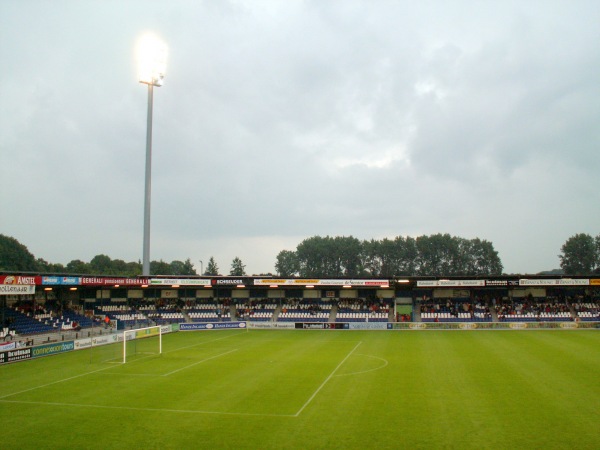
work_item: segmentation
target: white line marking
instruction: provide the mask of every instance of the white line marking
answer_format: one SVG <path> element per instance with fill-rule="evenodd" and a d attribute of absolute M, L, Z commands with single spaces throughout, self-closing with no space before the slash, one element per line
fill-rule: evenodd
<path fill-rule="evenodd" d="M 214 356 L 209 357 L 191 364 L 175 370 L 168 373 L 161 375 L 164 376 L 169 376 L 173 374 L 186 369 L 210 360 L 226 355 L 233 352 L 238 351 L 238 349 L 234 349 Z"/>
<path fill-rule="evenodd" d="M 56 384 L 71 380 L 91 374 L 99 372 L 105 370 L 114 368 L 112 366 L 108 366 L 100 369 L 63 379 L 34 387 L 24 390 L 9 394 L 0 397 L 0 401 L 8 397 L 28 392 Z"/>
<path fill-rule="evenodd" d="M 294 416 L 298 417 L 302 412 L 312 401 L 329 380 L 333 377 L 335 373 L 344 363 L 361 344 L 362 342 L 361 340 L 346 356 L 330 374 L 311 396 Z"/>
<path fill-rule="evenodd" d="M 370 372 L 377 370 L 379 370 L 385 367 L 389 364 L 387 360 L 383 358 L 371 355 L 362 354 L 358 354 L 356 355 L 364 356 L 369 358 L 378 359 L 384 362 L 384 364 L 380 366 L 374 368 L 356 372 L 352 372 L 341 374 L 337 374 L 334 376 L 338 377 L 354 375 L 362 374 Z"/>
<path fill-rule="evenodd" d="M 30 388 L 25 390 L 12 393 L 0 396 L 0 400 L 13 396 L 39 389 L 56 384 L 68 381 L 91 374 L 92 374 L 109 369 L 115 368 L 110 365 L 100 369 L 59 380 L 49 383 Z M 179 348 L 162 353 L 172 353 L 184 349 L 194 347 L 199 345 L 208 344 L 220 340 L 246 333 L 236 333 L 230 335 L 188 346 Z M 144 356 L 133 361 L 131 363 L 142 360 L 148 358 L 148 356 Z M 107 361 L 107 363 L 112 364 L 122 364 L 122 362 L 114 362 Z M 31 361 L 36 361 L 36 359 L 32 359 Z"/>
<path fill-rule="evenodd" d="M 276 417 L 296 417 L 295 415 L 285 414 L 252 413 L 230 412 L 211 411 L 199 410 L 184 410 L 172 409 L 146 408 L 122 406 L 99 405 L 87 404 L 64 403 L 33 401 L 22 401 L 4 400 L 0 399 L 0 403 L 25 404 L 31 404 L 45 406 L 77 407 L 107 409 L 126 410 L 149 412 L 163 412 L 178 413 L 201 414 L 215 414 L 220 415 L 243 416 Z"/>
<path fill-rule="evenodd" d="M 235 333 L 230 335 L 229 335 L 215 339 L 214 339 L 207 341 L 200 342 L 196 344 L 191 345 L 177 348 L 164 353 L 171 353 L 186 349 L 195 347 L 201 345 L 209 344 L 217 341 L 240 335 L 244 335 L 247 333 Z"/>

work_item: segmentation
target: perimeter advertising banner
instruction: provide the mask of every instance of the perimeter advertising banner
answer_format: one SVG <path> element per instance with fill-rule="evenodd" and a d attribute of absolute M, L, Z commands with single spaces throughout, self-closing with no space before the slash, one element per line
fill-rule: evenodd
<path fill-rule="evenodd" d="M 26 359 L 31 359 L 32 355 L 32 350 L 29 346 L 28 348 L 22 348 L 4 352 L 0 352 L 0 364 L 18 361 Z"/>
<path fill-rule="evenodd" d="M 32 357 L 36 357 L 45 356 L 53 354 L 71 351 L 75 349 L 75 345 L 74 341 L 69 341 L 65 342 L 55 343 L 33 347 L 32 352 Z"/>
<path fill-rule="evenodd" d="M 179 326 L 180 331 L 210 330 L 227 329 L 231 329 L 240 328 L 242 329 L 247 327 L 246 322 L 210 322 L 208 323 L 180 323 Z"/>

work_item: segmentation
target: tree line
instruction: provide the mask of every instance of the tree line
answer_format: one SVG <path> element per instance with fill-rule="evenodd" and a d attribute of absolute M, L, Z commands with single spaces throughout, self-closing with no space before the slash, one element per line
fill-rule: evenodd
<path fill-rule="evenodd" d="M 477 238 L 470 240 L 445 234 L 437 234 L 429 236 L 407 237 L 399 236 L 393 239 L 371 240 L 361 241 L 354 237 L 324 237 L 316 236 L 303 240 L 294 251 L 282 251 L 277 255 L 276 270 L 281 276 L 320 277 L 367 277 L 388 278 L 396 276 L 455 276 L 478 275 L 502 275 L 503 265 L 491 242 Z"/>
<path fill-rule="evenodd" d="M 142 265 L 141 261 L 133 262 L 126 262 L 120 259 L 112 259 L 105 254 L 96 255 L 88 263 L 78 259 L 71 261 L 65 265 L 58 263 L 51 263 L 41 258 L 37 258 L 29 251 L 27 247 L 14 238 L 0 234 L 0 271 L 31 272 L 62 274 L 95 275 L 120 276 L 125 277 L 141 276 L 142 272 Z M 181 276 L 192 275 L 199 275 L 216 276 L 220 275 L 218 266 L 212 256 L 203 274 L 198 273 L 190 258 L 183 261 L 176 260 L 167 262 L 161 260 L 150 262 L 150 274 L 155 275 Z M 232 262 L 229 275 L 236 276 L 245 275 L 245 266 L 237 256 Z"/>
<path fill-rule="evenodd" d="M 335 278 L 344 277 L 365 277 L 388 278 L 399 276 L 459 276 L 502 275 L 503 266 L 498 253 L 491 242 L 477 238 L 467 239 L 446 234 L 435 234 L 430 236 L 385 238 L 381 240 L 360 240 L 351 236 L 313 236 L 302 241 L 294 251 L 283 250 L 277 255 L 274 268 L 278 276 L 285 277 Z M 0 271 L 30 272 L 64 274 L 124 276 L 138 276 L 142 274 L 142 262 L 127 262 L 101 254 L 97 255 L 88 262 L 73 260 L 67 264 L 51 263 L 36 257 L 22 244 L 14 238 L 0 234 Z M 573 275 L 600 273 L 600 234 L 596 237 L 581 233 L 570 237 L 563 245 L 559 255 L 561 273 Z M 151 275 L 194 275 L 217 276 L 222 275 L 215 259 L 211 256 L 203 273 L 198 273 L 190 258 L 183 261 L 175 260 L 171 262 L 151 261 L 150 270 Z M 228 275 L 233 276 L 246 276 L 245 265 L 239 257 L 234 257 Z"/>

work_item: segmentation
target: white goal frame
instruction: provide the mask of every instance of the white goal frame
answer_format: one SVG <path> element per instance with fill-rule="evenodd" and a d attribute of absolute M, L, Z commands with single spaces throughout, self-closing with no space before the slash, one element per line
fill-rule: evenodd
<path fill-rule="evenodd" d="M 122 362 L 126 364 L 127 358 L 127 345 L 128 341 L 140 339 L 146 339 L 151 338 L 158 337 L 158 354 L 162 354 L 162 329 L 160 325 L 154 326 L 136 329 L 127 330 L 123 332 L 123 355 Z"/>

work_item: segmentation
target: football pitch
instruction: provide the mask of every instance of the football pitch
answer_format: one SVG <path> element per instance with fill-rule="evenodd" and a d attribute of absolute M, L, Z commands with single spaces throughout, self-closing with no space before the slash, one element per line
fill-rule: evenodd
<path fill-rule="evenodd" d="M 88 349 L 2 366 L 0 392 L 1 447 L 5 449 L 113 449 L 192 449 L 196 448 L 275 449 L 491 448 L 496 449 L 533 448 L 600 449 L 600 333 L 596 330 L 461 331 L 221 330 L 164 334 L 162 355 L 134 355 L 124 364 L 109 361 Z M 119 356 L 121 344 L 101 350 Z"/>

